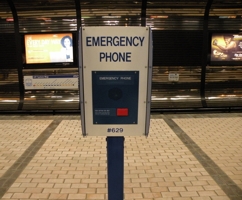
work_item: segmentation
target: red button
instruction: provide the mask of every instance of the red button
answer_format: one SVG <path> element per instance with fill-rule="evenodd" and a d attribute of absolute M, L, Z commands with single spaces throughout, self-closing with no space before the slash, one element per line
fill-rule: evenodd
<path fill-rule="evenodd" d="M 117 108 L 117 116 L 128 116 L 128 108 Z"/>

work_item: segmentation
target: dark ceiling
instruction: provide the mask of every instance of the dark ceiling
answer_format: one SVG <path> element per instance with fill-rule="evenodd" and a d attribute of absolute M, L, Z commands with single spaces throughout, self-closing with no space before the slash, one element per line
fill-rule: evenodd
<path fill-rule="evenodd" d="M 145 17 L 145 25 L 150 26 L 155 29 L 172 29 L 176 28 L 191 29 L 202 29 L 206 8 L 209 8 L 209 18 L 211 21 L 211 28 L 217 29 L 216 24 L 220 24 L 220 21 L 223 20 L 228 29 L 242 29 L 242 1 L 240 0 L 185 0 L 163 0 L 151 0 L 149 1 L 143 0 L 130 1 L 126 0 L 122 1 L 110 0 L 95 0 L 91 1 L 85 0 L 0 0 L 0 19 L 1 23 L 10 23 L 13 18 L 12 10 L 10 9 L 9 4 L 14 5 L 19 22 L 20 32 L 58 31 L 60 30 L 67 31 L 76 31 L 78 24 L 84 26 L 110 25 L 133 26 L 140 26 Z M 241 23 L 240 27 L 237 26 Z"/>

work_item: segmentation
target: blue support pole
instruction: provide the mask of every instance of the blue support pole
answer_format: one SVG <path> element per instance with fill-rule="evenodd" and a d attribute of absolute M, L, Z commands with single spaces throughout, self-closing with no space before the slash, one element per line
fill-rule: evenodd
<path fill-rule="evenodd" d="M 107 166 L 108 186 L 108 200 L 123 200 L 124 198 L 124 137 L 107 137 Z"/>

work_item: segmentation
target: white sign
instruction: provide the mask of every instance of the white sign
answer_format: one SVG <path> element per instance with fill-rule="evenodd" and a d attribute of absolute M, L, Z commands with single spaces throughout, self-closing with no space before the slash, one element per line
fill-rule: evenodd
<path fill-rule="evenodd" d="M 38 75 L 36 76 L 24 76 L 24 86 L 26 90 L 49 89 L 78 89 L 79 80 L 78 79 L 78 75 Z"/>
<path fill-rule="evenodd" d="M 80 76 L 81 111 L 83 135 L 104 136 L 131 136 L 148 135 L 149 127 L 151 90 L 152 68 L 152 40 L 150 28 L 144 27 L 86 27 L 80 29 L 80 35 L 81 41 L 79 45 L 80 53 L 79 57 L 80 63 Z"/>
<path fill-rule="evenodd" d="M 178 82 L 179 80 L 179 75 L 180 74 L 176 73 L 172 72 L 174 73 L 169 73 L 168 78 L 169 81 L 174 82 Z"/>

